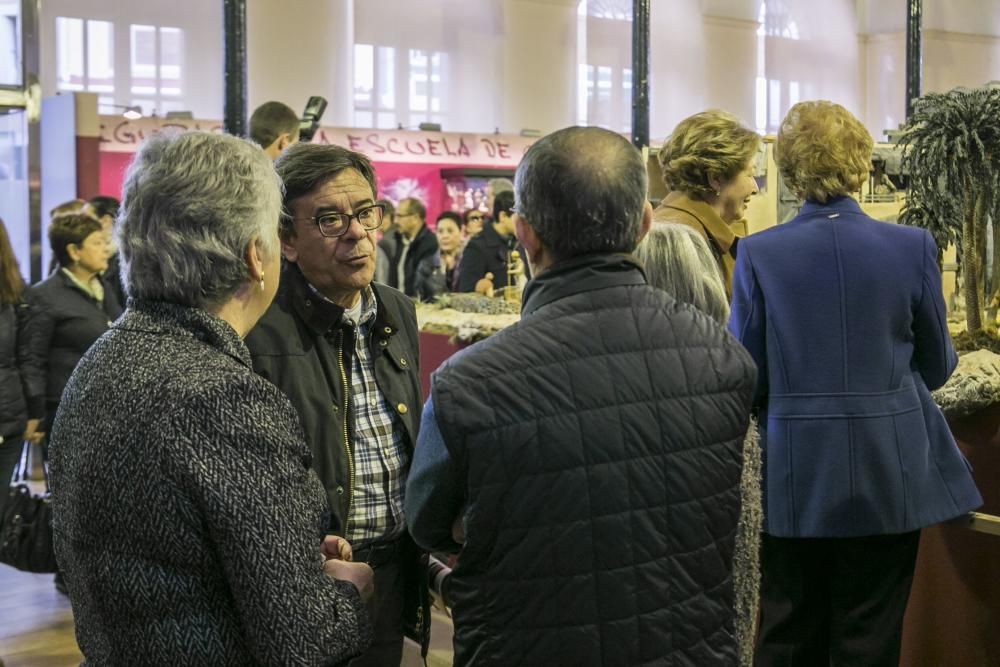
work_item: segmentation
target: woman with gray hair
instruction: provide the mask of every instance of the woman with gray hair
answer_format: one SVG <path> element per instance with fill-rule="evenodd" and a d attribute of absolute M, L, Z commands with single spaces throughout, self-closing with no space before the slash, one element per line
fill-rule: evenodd
<path fill-rule="evenodd" d="M 643 262 L 648 283 L 669 293 L 677 300 L 693 306 L 725 327 L 730 311 L 722 278 L 714 255 L 701 235 L 683 223 L 654 224 L 634 253 Z M 760 570 L 759 565 L 760 535 L 763 517 L 761 490 L 761 453 L 756 420 L 752 419 L 744 442 L 741 482 L 741 510 L 738 523 L 733 566 L 736 618 L 736 635 L 741 666 L 748 667 L 753 664 L 757 614 L 759 603 Z"/>
<path fill-rule="evenodd" d="M 242 339 L 269 306 L 276 292 L 279 270 L 278 225 L 282 187 L 268 158 L 258 147 L 235 137 L 194 132 L 156 135 L 144 142 L 127 174 L 117 232 L 129 302 L 127 311 L 81 360 L 66 387 L 51 437 L 55 547 L 66 575 L 80 649 L 92 664 L 234 664 L 309 665 L 338 663 L 362 652 L 371 641 L 371 626 L 363 604 L 371 592 L 372 571 L 367 565 L 350 562 L 350 546 L 337 538 L 324 538 L 325 493 L 313 470 L 296 412 L 280 390 L 252 372 L 249 353 Z"/>

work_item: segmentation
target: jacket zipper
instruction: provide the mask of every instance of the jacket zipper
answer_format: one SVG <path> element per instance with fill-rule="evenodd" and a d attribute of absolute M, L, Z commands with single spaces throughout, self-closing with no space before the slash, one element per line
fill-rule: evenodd
<path fill-rule="evenodd" d="M 346 537 L 350 526 L 353 497 L 353 489 L 355 482 L 355 464 L 352 450 L 349 443 L 348 424 L 349 396 L 349 388 L 343 362 L 343 345 L 344 337 L 342 329 L 338 334 L 336 349 L 338 366 L 342 384 L 343 399 L 342 414 L 343 444 L 347 456 L 349 473 L 348 498 L 344 535 Z"/>

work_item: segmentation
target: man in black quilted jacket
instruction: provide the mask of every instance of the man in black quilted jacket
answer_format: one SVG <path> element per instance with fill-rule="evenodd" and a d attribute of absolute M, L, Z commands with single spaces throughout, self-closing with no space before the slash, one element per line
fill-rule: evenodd
<path fill-rule="evenodd" d="M 619 135 L 597 128 L 568 128 L 543 138 L 529 149 L 517 170 L 515 227 L 535 278 L 525 288 L 521 322 L 452 357 L 434 376 L 407 485 L 405 510 L 413 537 L 425 549 L 461 551 L 448 588 L 454 619 L 455 665 L 736 665 L 731 571 L 739 504 L 741 453 L 756 376 L 755 365 L 738 343 L 710 318 L 650 286 L 631 252 L 651 224 L 646 172 L 640 153 Z"/>

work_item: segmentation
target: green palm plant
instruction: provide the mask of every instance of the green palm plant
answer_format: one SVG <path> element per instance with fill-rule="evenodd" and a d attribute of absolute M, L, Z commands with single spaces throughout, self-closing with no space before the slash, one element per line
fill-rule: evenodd
<path fill-rule="evenodd" d="M 915 102 L 913 114 L 904 127 L 900 143 L 903 148 L 902 171 L 909 175 L 909 192 L 899 222 L 929 229 L 941 250 L 954 241 L 958 246 L 962 273 L 967 329 L 970 334 L 983 329 L 982 309 L 985 297 L 985 268 L 984 263 L 987 229 L 991 215 L 1000 204 L 1000 85 L 973 89 L 958 88 L 946 93 L 929 93 Z"/>

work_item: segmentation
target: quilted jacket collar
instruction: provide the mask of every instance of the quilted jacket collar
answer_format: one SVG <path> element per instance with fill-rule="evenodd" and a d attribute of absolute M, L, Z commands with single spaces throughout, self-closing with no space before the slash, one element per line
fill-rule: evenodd
<path fill-rule="evenodd" d="M 529 282 L 524 291 L 522 306 L 522 317 L 529 315 L 541 307 L 560 299 L 584 292 L 611 287 L 646 284 L 646 279 L 641 263 L 631 255 L 623 254 L 597 254 L 578 257 L 556 263 Z"/>

